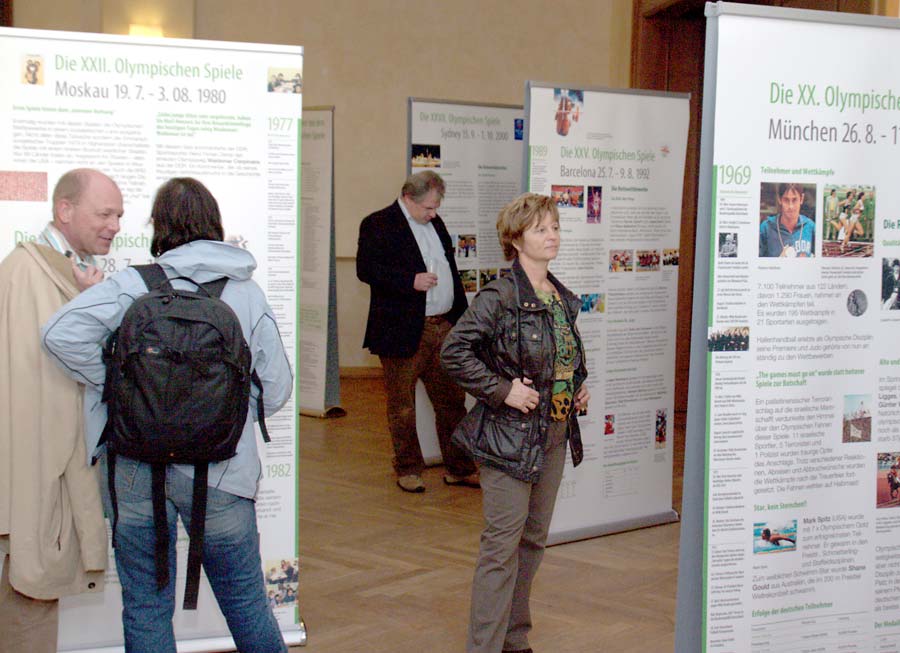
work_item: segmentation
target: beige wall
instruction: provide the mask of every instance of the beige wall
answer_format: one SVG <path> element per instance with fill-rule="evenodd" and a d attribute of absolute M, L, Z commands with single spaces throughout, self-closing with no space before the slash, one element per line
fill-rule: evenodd
<path fill-rule="evenodd" d="M 185 12 L 193 13 L 195 38 L 304 45 L 304 105 L 335 105 L 335 203 L 337 228 L 339 341 L 341 366 L 378 366 L 377 360 L 361 348 L 368 303 L 368 288 L 356 280 L 354 262 L 358 224 L 365 215 L 388 204 L 395 198 L 406 172 L 407 102 L 408 96 L 467 101 L 522 104 L 526 80 L 557 82 L 565 86 L 629 86 L 632 0 L 573 0 L 557 3 L 533 0 L 196 0 L 181 2 Z M 17 27 L 101 30 L 102 13 L 153 5 L 153 1 L 99 0 L 17 0 L 14 18 Z"/>
<path fill-rule="evenodd" d="M 101 31 L 101 0 L 73 0 L 69 1 L 61 0 L 13 0 L 13 26 L 23 28 L 47 29 L 71 31 Z"/>

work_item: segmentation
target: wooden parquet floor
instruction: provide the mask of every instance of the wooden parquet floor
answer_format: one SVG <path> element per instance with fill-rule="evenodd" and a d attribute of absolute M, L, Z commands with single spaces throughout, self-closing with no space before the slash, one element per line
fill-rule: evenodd
<path fill-rule="evenodd" d="M 466 633 L 471 579 L 481 526 L 481 503 L 479 490 L 445 487 L 440 467 L 425 472 L 426 493 L 415 495 L 401 492 L 394 483 L 381 380 L 349 378 L 342 381 L 342 404 L 348 416 L 330 420 L 301 417 L 299 487 L 300 612 L 308 627 L 308 645 L 291 649 L 295 653 L 463 653 Z M 536 653 L 655 652 L 673 649 L 679 525 L 671 524 L 552 547 L 547 552 L 532 589 L 532 645 Z M 676 425 L 676 467 L 673 505 L 680 510 L 684 423 Z"/>

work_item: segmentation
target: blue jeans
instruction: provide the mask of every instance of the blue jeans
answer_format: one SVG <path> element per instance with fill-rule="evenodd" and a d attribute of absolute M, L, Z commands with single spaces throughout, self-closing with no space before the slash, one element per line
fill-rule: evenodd
<path fill-rule="evenodd" d="M 175 653 L 176 645 L 172 621 L 175 605 L 176 550 L 176 520 L 179 515 L 186 529 L 190 531 L 192 480 L 168 466 L 166 478 L 166 507 L 169 538 L 169 584 L 161 590 L 157 590 L 154 551 L 155 535 L 152 506 L 150 466 L 118 455 L 115 468 L 118 515 L 115 537 L 115 561 L 122 589 L 125 648 L 128 653 Z M 266 598 L 253 501 L 209 487 L 203 551 L 203 567 L 238 650 L 244 653 L 286 653 L 286 648 L 272 610 Z M 114 514 L 104 482 L 103 497 L 108 516 Z M 101 458 L 101 470 L 106 478 L 106 455 Z"/>

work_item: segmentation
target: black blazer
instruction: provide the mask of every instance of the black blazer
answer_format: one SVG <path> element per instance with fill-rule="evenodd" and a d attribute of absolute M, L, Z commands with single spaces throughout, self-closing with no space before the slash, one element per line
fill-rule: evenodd
<path fill-rule="evenodd" d="M 428 271 L 412 231 L 399 205 L 399 200 L 389 206 L 366 217 L 360 225 L 356 265 L 358 278 L 370 286 L 371 296 L 364 345 L 374 355 L 396 357 L 411 357 L 418 348 L 424 326 L 426 293 L 413 289 L 415 274 Z M 437 216 L 431 220 L 443 246 L 453 276 L 454 292 L 453 306 L 446 317 L 453 325 L 466 309 L 468 305 L 456 265 L 452 241 L 441 218 Z"/>

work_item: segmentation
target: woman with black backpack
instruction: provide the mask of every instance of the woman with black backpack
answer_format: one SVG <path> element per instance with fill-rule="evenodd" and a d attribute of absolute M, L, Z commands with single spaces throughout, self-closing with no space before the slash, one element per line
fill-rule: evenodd
<path fill-rule="evenodd" d="M 260 414 L 273 415 L 289 400 L 294 380 L 273 313 L 261 288 L 251 278 L 257 263 L 248 251 L 226 244 L 217 201 L 201 182 L 188 178 L 174 178 L 159 187 L 153 204 L 151 253 L 159 267 L 128 268 L 86 291 L 61 309 L 43 328 L 43 345 L 69 375 L 87 386 L 86 448 L 109 472 L 104 502 L 113 527 L 116 564 L 122 588 L 125 647 L 129 653 L 175 653 L 176 647 L 172 618 L 175 606 L 176 522 L 178 515 L 192 536 L 185 607 L 196 606 L 196 587 L 191 590 L 191 571 L 201 561 L 239 651 L 269 653 L 287 651 L 265 592 L 254 503 L 262 471 L 253 424 Z M 135 327 L 138 312 L 149 318 Z M 229 397 L 215 398 L 224 386 Z M 250 383 L 251 374 L 258 377 L 259 387 Z"/>

